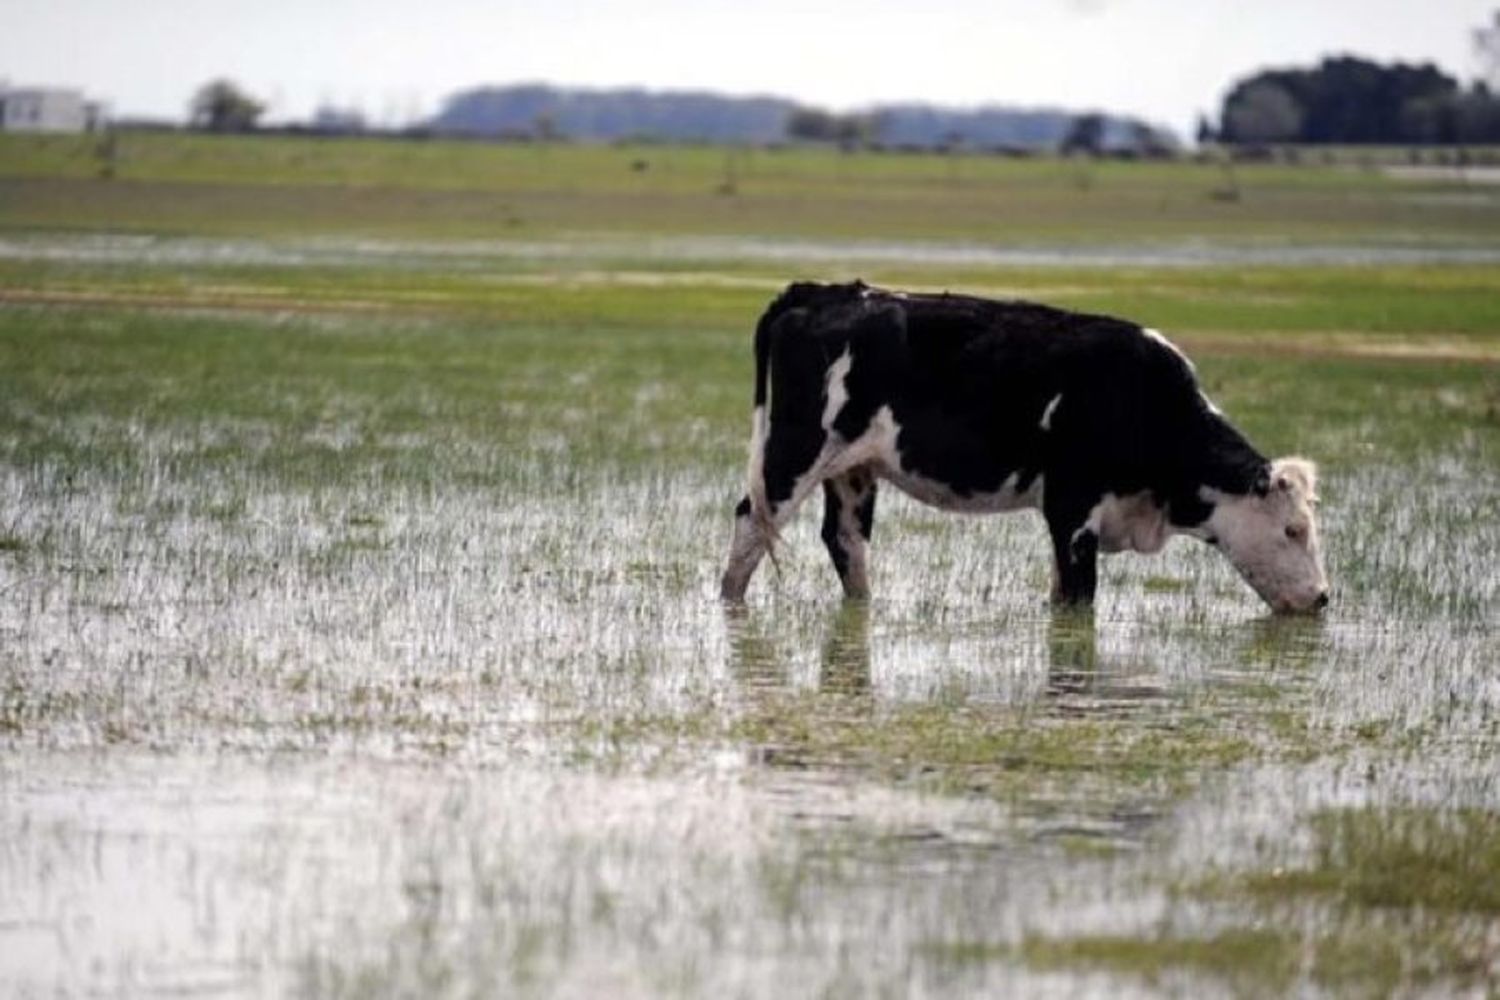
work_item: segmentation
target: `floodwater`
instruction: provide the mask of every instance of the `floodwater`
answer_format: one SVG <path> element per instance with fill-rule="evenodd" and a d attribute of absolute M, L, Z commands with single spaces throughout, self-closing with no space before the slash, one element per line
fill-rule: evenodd
<path fill-rule="evenodd" d="M 737 470 L 697 465 L 564 463 L 565 440 L 517 456 L 415 435 L 405 445 L 441 469 L 495 468 L 496 490 L 372 477 L 317 486 L 266 483 L 250 463 L 195 460 L 212 445 L 254 452 L 258 430 L 228 424 L 175 431 L 129 428 L 131 460 L 61 472 L 46 461 L 0 467 L 0 621 L 0 992 L 18 996 L 485 995 L 1069 995 L 1231 991 L 1223 982 L 1168 968 L 1158 980 L 1029 966 L 1014 948 L 1033 935 L 1205 933 L 1244 916 L 1172 891 L 1211 870 L 1297 859 L 1299 817 L 1328 804 L 1404 802 L 1500 809 L 1492 754 L 1499 720 L 1500 473 L 1461 452 L 1330 480 L 1324 514 L 1335 605 L 1324 619 L 1273 620 L 1213 552 L 1179 539 L 1160 557 L 1109 560 L 1093 616 L 1056 615 L 1046 607 L 1046 541 L 1033 514 L 962 520 L 883 495 L 870 604 L 842 603 L 809 514 L 792 529 L 779 572 L 765 566 L 744 609 L 714 599 Z M 322 427 L 318 444 L 337 450 L 359 437 Z M 106 432 L 83 421 L 69 433 L 88 440 Z"/>
<path fill-rule="evenodd" d="M 1093 268 L 1132 267 L 1173 268 L 1241 266 L 1500 264 L 1500 249 L 1490 242 L 1413 240 L 1344 244 L 1322 244 L 1276 240 L 1191 239 L 1153 243 L 1054 245 L 991 244 L 951 241 L 897 241 L 684 236 L 644 238 L 588 233 L 538 240 L 463 240 L 435 241 L 324 237 L 259 239 L 91 233 L 0 236 L 0 260 L 179 266 L 379 267 L 406 270 L 488 270 L 500 264 L 649 262 L 658 265 L 680 262 L 875 266 L 913 264 L 952 267 Z"/>

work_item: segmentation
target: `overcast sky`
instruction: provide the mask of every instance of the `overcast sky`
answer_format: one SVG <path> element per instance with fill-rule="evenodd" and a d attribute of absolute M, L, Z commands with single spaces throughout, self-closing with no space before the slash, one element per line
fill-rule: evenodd
<path fill-rule="evenodd" d="M 303 118 L 322 102 L 359 107 L 376 123 L 391 124 L 433 112 L 450 92 L 479 84 L 536 81 L 602 86 L 626 84 L 782 95 L 840 109 L 910 99 L 965 106 L 992 103 L 1090 108 L 1137 114 L 1188 132 L 1197 112 L 1214 110 L 1232 81 L 1266 65 L 1306 64 L 1328 53 L 1350 52 L 1385 60 L 1432 61 L 1467 82 L 1477 71 L 1470 30 L 1491 20 L 1500 0 L 927 0 L 806 3 L 789 0 L 491 0 L 0 0 L 0 76 L 13 83 L 80 86 L 121 114 L 182 118 L 194 88 L 211 77 L 228 76 L 271 105 L 272 119 Z"/>

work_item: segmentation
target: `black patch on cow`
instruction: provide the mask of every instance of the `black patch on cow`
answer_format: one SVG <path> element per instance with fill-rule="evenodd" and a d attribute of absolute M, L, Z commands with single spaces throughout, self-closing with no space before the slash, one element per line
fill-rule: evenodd
<path fill-rule="evenodd" d="M 907 352 L 904 316 L 902 311 L 888 304 L 871 307 L 861 303 L 839 315 L 848 324 L 835 330 L 830 348 L 836 359 L 848 350 L 851 364 L 842 384 L 848 398 L 833 419 L 832 429 L 846 440 L 854 440 L 866 430 L 879 407 L 886 404 L 885 389 L 900 378 L 900 366 Z"/>
<path fill-rule="evenodd" d="M 771 385 L 770 424 L 763 464 L 767 498 L 773 505 L 791 497 L 797 479 L 812 466 L 826 438 L 821 423 L 823 381 L 829 360 L 823 338 L 818 337 L 806 309 L 792 309 L 783 312 L 766 330 L 766 347 L 769 356 Z"/>
<path fill-rule="evenodd" d="M 1015 490 L 1018 493 L 1025 493 L 1032 487 L 1040 473 L 1040 468 L 1026 468 L 1024 467 L 1017 471 L 1017 479 Z"/>
<path fill-rule="evenodd" d="M 849 562 L 849 553 L 844 549 L 840 535 L 840 519 L 842 504 L 832 480 L 823 483 L 825 495 L 825 507 L 821 535 L 840 579 L 844 580 L 848 576 Z"/>
<path fill-rule="evenodd" d="M 856 510 L 860 532 L 867 542 L 872 538 L 876 496 L 876 489 L 874 483 L 872 482 Z"/>
<path fill-rule="evenodd" d="M 1094 600 L 1097 583 L 1097 567 L 1098 537 L 1093 531 L 1085 529 L 1065 541 L 1059 548 L 1059 598 L 1064 603 L 1085 603 Z"/>
<path fill-rule="evenodd" d="M 750 515 L 752 508 L 751 502 L 748 496 L 744 496 L 736 506 L 734 511 L 736 518 L 746 517 Z"/>

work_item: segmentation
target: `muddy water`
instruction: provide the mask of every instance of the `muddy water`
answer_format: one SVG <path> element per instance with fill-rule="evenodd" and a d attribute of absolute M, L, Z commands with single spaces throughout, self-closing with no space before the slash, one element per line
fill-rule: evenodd
<path fill-rule="evenodd" d="M 0 471 L 8 552 L 0 560 L 0 737 L 0 982 L 5 992 L 228 996 L 270 994 L 782 995 L 786 992 L 931 995 L 1147 990 L 1135 979 L 1031 969 L 1010 950 L 1030 935 L 1210 930 L 1223 914 L 1173 896 L 1174 879 L 1296 851 L 1296 817 L 1326 803 L 1406 801 L 1500 807 L 1491 754 L 1500 705 L 1496 673 L 1500 478 L 1461 454 L 1417 468 L 1367 468 L 1331 488 L 1325 514 L 1337 605 L 1325 620 L 1273 621 L 1213 552 L 1180 540 L 1161 558 L 1109 561 L 1093 617 L 1055 616 L 1046 607 L 1046 541 L 1033 515 L 960 520 L 883 497 L 871 604 L 839 602 L 809 515 L 792 530 L 779 574 L 766 567 L 741 611 L 713 599 L 735 476 L 716 467 L 562 467 L 546 449 L 511 457 L 415 439 L 440 468 L 492 468 L 495 489 L 434 488 L 383 478 L 276 489 L 245 464 L 191 462 L 196 436 L 134 430 L 131 462 L 60 472 L 45 460 Z"/>

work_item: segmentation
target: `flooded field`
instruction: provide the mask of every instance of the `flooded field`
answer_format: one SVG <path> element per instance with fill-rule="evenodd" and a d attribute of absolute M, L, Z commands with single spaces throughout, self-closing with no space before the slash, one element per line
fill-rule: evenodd
<path fill-rule="evenodd" d="M 743 609 L 715 599 L 742 464 L 750 388 L 748 331 L 768 272 L 751 270 L 724 312 L 693 313 L 669 303 L 725 297 L 722 285 L 685 278 L 681 290 L 558 287 L 522 305 L 410 300 L 314 271 L 296 293 L 369 296 L 381 309 L 244 308 L 247 293 L 199 298 L 202 260 L 122 260 L 114 241 L 50 237 L 48 246 L 109 248 L 98 272 L 26 257 L 29 290 L 151 286 L 154 301 L 0 307 L 0 991 L 13 995 L 1061 995 L 1481 992 L 1500 977 L 1500 777 L 1500 368 L 1471 360 L 1300 355 L 1240 340 L 1199 357 L 1204 383 L 1265 451 L 1305 451 L 1325 464 L 1323 515 L 1334 603 L 1323 619 L 1273 619 L 1216 553 L 1178 540 L 1161 557 L 1106 560 L 1093 614 L 1053 613 L 1043 526 L 1033 514 L 971 520 L 931 512 L 886 490 L 875 536 L 872 601 L 843 603 L 809 514 L 793 528 L 780 572 L 764 569 Z M 1492 342 L 1431 296 L 1410 333 Z M 299 260 L 243 263 L 250 294 Z"/>
<path fill-rule="evenodd" d="M 0 136 L 0 994 L 8 996 L 1212 996 L 1484 994 L 1500 974 L 1500 300 L 1499 199 L 1490 188 L 1313 168 L 1072 162 L 757 151 L 732 165 L 720 150 L 129 135 L 106 182 L 90 141 Z M 881 493 L 869 603 L 844 603 L 808 511 L 740 608 L 716 600 L 750 419 L 750 328 L 768 297 L 791 277 L 872 282 L 1032 298 L 1146 321 L 1190 348 L 1208 392 L 1265 452 L 1319 459 L 1332 606 L 1321 619 L 1274 619 L 1216 553 L 1179 539 L 1162 556 L 1107 559 L 1091 615 L 1050 610 L 1046 533 L 1034 513 L 973 520 Z"/>

